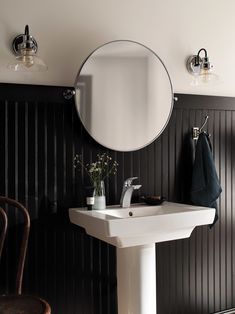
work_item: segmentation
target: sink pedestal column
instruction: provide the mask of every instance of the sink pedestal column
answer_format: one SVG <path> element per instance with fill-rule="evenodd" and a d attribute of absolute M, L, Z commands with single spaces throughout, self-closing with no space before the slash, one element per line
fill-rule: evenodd
<path fill-rule="evenodd" d="M 146 245 L 123 248 L 117 248 L 117 279 L 118 301 L 118 314 L 156 314 L 156 263 L 155 244 L 149 244 L 151 245 Z"/>

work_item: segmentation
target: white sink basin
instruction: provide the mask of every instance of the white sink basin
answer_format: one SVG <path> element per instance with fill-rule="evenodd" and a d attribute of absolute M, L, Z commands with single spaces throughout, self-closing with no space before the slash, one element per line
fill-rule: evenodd
<path fill-rule="evenodd" d="M 189 237 L 191 233 L 196 226 L 211 224 L 214 220 L 215 212 L 214 208 L 201 207 L 175 203 L 165 202 L 159 206 L 151 206 L 140 204 L 133 205 L 129 208 L 120 208 L 120 206 L 111 206 L 104 210 L 96 210 L 88 211 L 82 208 L 73 208 L 69 210 L 70 221 L 75 224 L 84 228 L 88 234 L 115 246 L 121 248 L 143 245 Z"/>
<path fill-rule="evenodd" d="M 165 202 L 160 206 L 149 206 L 141 204 L 133 205 L 129 208 L 120 208 L 120 206 L 111 206 L 104 210 L 96 210 L 88 211 L 85 209 L 74 208 L 69 210 L 70 221 L 84 228 L 88 234 L 106 242 L 116 246 L 117 258 L 117 279 L 118 301 L 118 314 L 156 314 L 156 266 L 155 243 L 189 237 L 191 233 L 196 226 L 210 224 L 214 221 L 215 209 L 174 203 Z"/>

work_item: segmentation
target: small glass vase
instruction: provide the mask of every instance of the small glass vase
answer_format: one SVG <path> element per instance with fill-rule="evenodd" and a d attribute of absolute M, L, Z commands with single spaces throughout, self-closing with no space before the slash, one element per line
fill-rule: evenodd
<path fill-rule="evenodd" d="M 99 210 L 104 209 L 106 208 L 106 204 L 105 189 L 104 181 L 97 181 L 99 182 L 94 182 L 94 202 L 93 209 Z"/>

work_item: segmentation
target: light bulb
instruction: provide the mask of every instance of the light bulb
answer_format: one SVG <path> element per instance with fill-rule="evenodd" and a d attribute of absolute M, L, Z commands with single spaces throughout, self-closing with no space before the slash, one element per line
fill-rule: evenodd
<path fill-rule="evenodd" d="M 7 65 L 10 70 L 24 72 L 42 72 L 46 71 L 48 67 L 45 64 L 39 57 L 35 55 L 35 51 L 32 49 L 22 49 L 21 51 L 21 55 L 17 56 L 16 58 L 16 62 Z"/>

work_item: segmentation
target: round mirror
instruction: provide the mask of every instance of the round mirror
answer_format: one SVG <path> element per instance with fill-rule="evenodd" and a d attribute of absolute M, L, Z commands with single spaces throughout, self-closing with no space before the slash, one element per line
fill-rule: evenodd
<path fill-rule="evenodd" d="M 132 41 L 121 40 L 108 43 L 95 50 L 86 60 L 83 64 L 78 74 L 75 84 L 76 96 L 76 107 L 81 120 L 85 128 L 92 137 L 99 143 L 107 148 L 119 151 L 131 151 L 139 149 L 149 144 L 159 136 L 167 124 L 171 114 L 173 105 L 173 91 L 171 81 L 166 68 L 161 60 L 154 52 L 143 45 Z"/>

